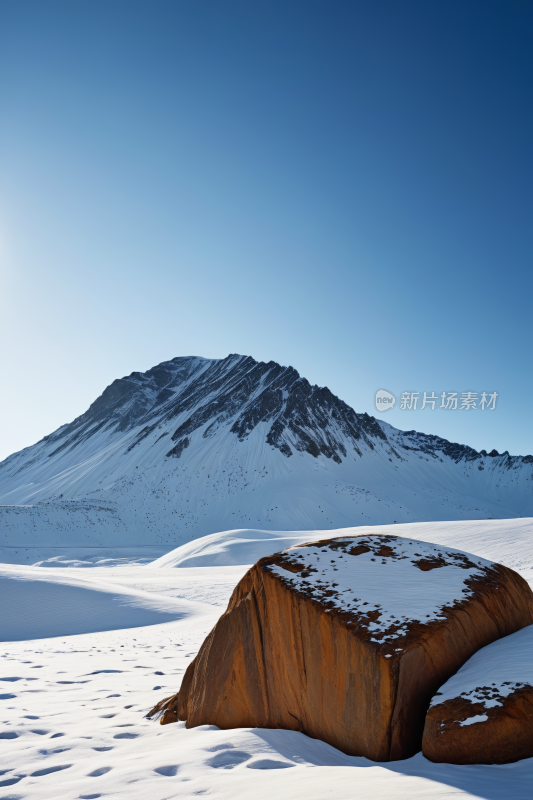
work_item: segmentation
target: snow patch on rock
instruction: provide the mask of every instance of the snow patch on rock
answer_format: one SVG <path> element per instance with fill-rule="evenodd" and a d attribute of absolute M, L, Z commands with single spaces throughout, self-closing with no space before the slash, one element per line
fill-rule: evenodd
<path fill-rule="evenodd" d="M 284 551 L 284 555 L 290 557 L 268 568 L 287 585 L 335 610 L 365 617 L 368 630 L 372 633 L 372 641 L 391 641 L 406 635 L 412 624 L 425 623 L 444 619 L 443 610 L 462 602 L 473 594 L 471 579 L 481 579 L 492 566 L 492 562 L 464 552 L 416 540 L 392 536 L 369 535 L 365 536 L 338 538 L 315 543 L 295 545 Z"/>
<path fill-rule="evenodd" d="M 430 708 L 457 697 L 462 697 L 473 704 L 481 702 L 487 710 L 502 705 L 506 697 L 527 686 L 533 686 L 533 625 L 530 625 L 483 648 L 473 655 L 440 689 L 438 694 L 433 697 Z M 474 719 L 470 717 L 468 724 Z"/>

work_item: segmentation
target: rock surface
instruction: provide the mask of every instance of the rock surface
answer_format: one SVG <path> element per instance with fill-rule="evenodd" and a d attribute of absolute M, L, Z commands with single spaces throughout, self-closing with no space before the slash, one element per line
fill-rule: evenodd
<path fill-rule="evenodd" d="M 431 702 L 426 719 L 423 738 L 423 754 L 432 761 L 462 764 L 502 764 L 533 756 L 533 626 L 529 626 L 489 645 L 478 652 L 448 681 L 442 686 Z"/>
<path fill-rule="evenodd" d="M 325 741 L 348 754 L 384 761 L 409 757 L 420 749 L 427 707 L 436 690 L 478 649 L 533 622 L 533 594 L 524 579 L 508 568 L 453 549 L 395 536 L 366 535 L 330 539 L 292 547 L 257 562 L 236 586 L 227 609 L 204 642 L 195 660 L 188 666 L 179 694 L 161 701 L 149 715 L 161 714 L 161 724 L 186 719 L 188 728 L 210 723 L 225 728 L 254 726 L 298 730 Z"/>

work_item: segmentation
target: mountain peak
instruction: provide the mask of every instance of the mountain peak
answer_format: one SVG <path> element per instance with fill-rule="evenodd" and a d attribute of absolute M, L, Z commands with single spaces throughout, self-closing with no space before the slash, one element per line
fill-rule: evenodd
<path fill-rule="evenodd" d="M 366 413 L 359 414 L 325 387 L 310 384 L 295 368 L 234 353 L 220 360 L 186 355 L 165 361 L 143 373 L 134 372 L 111 383 L 84 414 L 26 450 L 13 455 L 0 464 L 0 503 L 34 504 L 60 502 L 57 521 L 72 513 L 83 515 L 97 503 L 101 522 L 53 522 L 56 516 L 47 517 L 54 530 L 82 529 L 90 541 L 105 529 L 113 536 L 174 543 L 223 529 L 252 526 L 283 529 L 311 529 L 424 520 L 524 516 L 532 512 L 531 483 L 533 459 L 488 453 L 412 430 L 404 433 Z M 25 534 L 30 538 L 36 529 L 32 522 Z"/>

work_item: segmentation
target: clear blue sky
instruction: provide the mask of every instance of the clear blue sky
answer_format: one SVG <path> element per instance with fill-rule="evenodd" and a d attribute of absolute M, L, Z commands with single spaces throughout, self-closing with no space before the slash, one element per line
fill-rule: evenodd
<path fill-rule="evenodd" d="M 510 0 L 348 0 L 143 0 L 0 0 L 0 335 L 2 387 L 0 394 L 0 457 L 28 445 L 84 411 L 111 380 L 182 354 L 222 357 L 233 351 L 294 366 L 312 382 L 327 386 L 357 410 L 374 413 L 374 391 L 499 391 L 496 412 L 392 411 L 382 418 L 399 427 L 433 433 L 476 447 L 522 454 L 533 453 L 531 329 L 532 283 L 533 3 Z"/>

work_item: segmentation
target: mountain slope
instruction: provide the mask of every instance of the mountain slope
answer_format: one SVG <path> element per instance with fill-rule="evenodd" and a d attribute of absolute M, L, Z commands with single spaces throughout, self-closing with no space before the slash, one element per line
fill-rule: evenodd
<path fill-rule="evenodd" d="M 194 357 L 179 358 L 113 382 L 82 416 L 0 464 L 0 545 L 120 544 L 180 544 L 215 531 L 239 528 L 311 529 L 433 520 L 507 518 L 533 515 L 533 457 L 481 452 L 426 434 L 400 431 L 365 414 L 358 414 L 326 388 L 312 386 L 292 368 L 233 354 L 219 361 Z"/>

